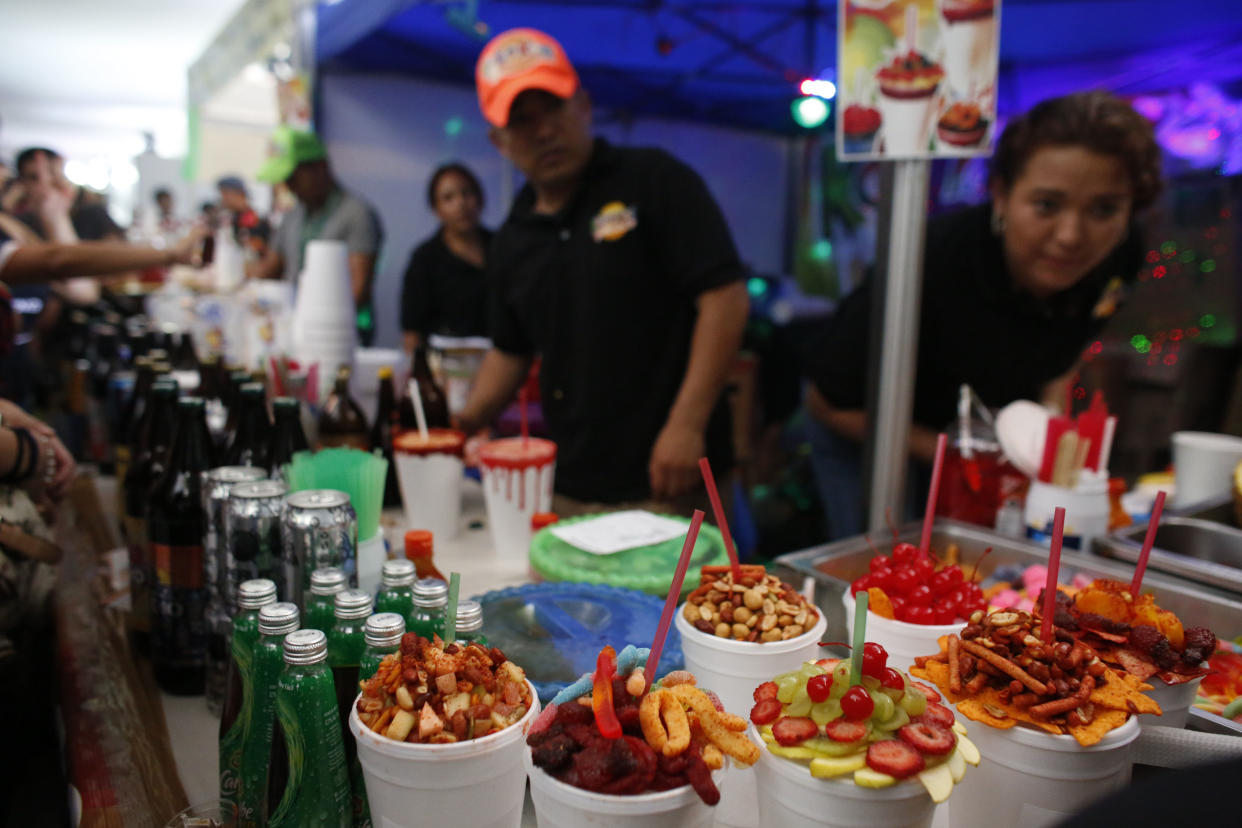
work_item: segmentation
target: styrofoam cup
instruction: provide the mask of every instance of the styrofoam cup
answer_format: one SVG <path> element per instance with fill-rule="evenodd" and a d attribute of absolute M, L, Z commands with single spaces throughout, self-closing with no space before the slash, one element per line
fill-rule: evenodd
<path fill-rule="evenodd" d="M 479 464 L 489 525 L 497 555 L 508 558 L 527 559 L 532 534 L 531 519 L 535 513 L 552 511 L 552 496 L 555 471 L 556 444 L 548 440 L 532 437 L 524 439 L 519 437 L 490 441 L 479 450 Z"/>
<path fill-rule="evenodd" d="M 965 622 L 943 625 L 920 625 L 889 619 L 869 610 L 867 617 L 866 640 L 882 645 L 888 653 L 888 665 L 902 672 L 907 672 L 914 664 L 915 657 L 940 653 L 938 640 L 941 636 L 957 634 L 965 627 Z M 855 602 L 848 588 L 841 597 L 846 613 L 848 640 L 853 641 Z"/>
<path fill-rule="evenodd" d="M 966 774 L 948 802 L 951 825 L 1019 825 L 1034 828 L 1056 825 L 1093 802 L 1125 786 L 1130 780 L 1133 743 L 1141 729 L 1135 716 L 1108 734 L 1098 744 L 1083 748 L 1071 735 L 1055 735 L 1021 725 L 1003 730 L 968 721 L 969 738 L 976 744 L 983 758 L 980 765 Z"/>
<path fill-rule="evenodd" d="M 428 429 L 432 443 L 424 443 L 418 431 L 412 430 L 402 432 L 393 439 L 393 452 L 399 485 L 408 529 L 429 529 L 437 539 L 450 539 L 458 535 L 461 510 L 461 484 L 464 466 L 462 456 L 465 439 L 463 432 L 447 429 Z"/>
<path fill-rule="evenodd" d="M 1173 461 L 1175 485 L 1172 505 L 1176 507 L 1191 505 L 1228 497 L 1231 491 L 1234 469 L 1242 459 L 1242 437 L 1206 432 L 1183 431 L 1172 434 Z"/>
<path fill-rule="evenodd" d="M 371 731 L 359 720 L 355 703 L 351 708 L 348 726 L 355 737 L 373 823 L 384 828 L 413 828 L 430 825 L 450 825 L 454 828 L 519 828 L 524 804 L 526 776 L 522 758 L 528 751 L 524 739 L 540 708 L 535 688 L 527 682 L 533 706 L 519 722 L 501 731 L 476 740 L 446 744 L 417 744 L 395 741 Z"/>
<path fill-rule="evenodd" d="M 539 828 L 679 828 L 706 828 L 712 824 L 717 808 L 706 805 L 692 787 L 686 786 L 666 791 L 634 795 L 612 795 L 598 793 L 575 787 L 556 779 L 534 765 L 529 747 L 524 751 L 522 761 L 530 779 L 531 795 Z M 717 771 L 712 777 L 720 788 L 723 773 Z"/>
<path fill-rule="evenodd" d="M 1162 715 L 1142 714 L 1137 717 L 1142 727 L 1157 726 L 1183 728 L 1187 721 L 1190 707 L 1194 701 L 1203 677 L 1179 684 L 1169 685 L 1154 676 L 1146 681 L 1154 687 L 1144 693 L 1158 703 L 1162 711 Z"/>
<path fill-rule="evenodd" d="M 353 307 L 347 246 L 343 241 L 320 239 L 307 242 L 303 266 L 298 282 L 298 305 L 307 313 L 327 315 L 341 308 L 345 302 L 351 311 Z"/>
<path fill-rule="evenodd" d="M 778 757 L 763 746 L 755 769 L 759 808 L 759 825 L 763 828 L 924 828 L 931 825 L 935 805 L 918 779 L 908 780 L 887 788 L 876 789 L 859 787 L 850 775 L 839 779 L 820 779 L 812 776 L 806 764 Z M 751 725 L 749 735 L 753 742 L 764 745 L 756 727 Z M 961 825 L 1010 824 L 1002 822 L 964 823 Z"/>

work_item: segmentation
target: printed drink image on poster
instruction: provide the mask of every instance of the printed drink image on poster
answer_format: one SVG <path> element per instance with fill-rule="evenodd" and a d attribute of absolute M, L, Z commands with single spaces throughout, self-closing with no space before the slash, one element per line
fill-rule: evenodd
<path fill-rule="evenodd" d="M 988 154 L 995 122 L 1000 11 L 1000 0 L 843 0 L 838 6 L 838 116 L 836 124 L 837 156 L 842 161 L 975 156 Z"/>

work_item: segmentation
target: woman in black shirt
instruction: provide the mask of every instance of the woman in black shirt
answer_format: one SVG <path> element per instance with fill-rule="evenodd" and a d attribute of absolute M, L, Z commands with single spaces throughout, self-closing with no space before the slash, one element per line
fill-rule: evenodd
<path fill-rule="evenodd" d="M 405 350 L 410 353 L 432 334 L 452 336 L 486 336 L 486 286 L 484 269 L 487 249 L 493 234 L 478 222 L 483 203 L 483 192 L 476 176 L 464 165 L 454 162 L 440 167 L 434 173 L 428 186 L 427 201 L 442 225 L 435 235 L 423 242 L 412 254 L 404 278 L 401 320 Z"/>
<path fill-rule="evenodd" d="M 988 406 L 1002 406 L 1016 399 L 1063 400 L 1065 384 L 1074 371 L 1080 354 L 1114 311 L 1142 265 L 1142 249 L 1133 220 L 1135 212 L 1153 203 L 1161 188 L 1160 153 L 1151 126 L 1124 101 L 1100 91 L 1048 99 L 1009 124 L 999 140 L 990 170 L 990 203 L 937 218 L 929 224 L 926 242 L 910 452 L 915 461 L 930 461 L 938 433 L 954 417 L 960 384 L 969 383 Z M 812 352 L 806 404 L 813 464 L 831 538 L 856 534 L 862 530 L 861 444 L 867 428 L 866 396 L 871 289 L 866 283 L 843 300 Z"/>

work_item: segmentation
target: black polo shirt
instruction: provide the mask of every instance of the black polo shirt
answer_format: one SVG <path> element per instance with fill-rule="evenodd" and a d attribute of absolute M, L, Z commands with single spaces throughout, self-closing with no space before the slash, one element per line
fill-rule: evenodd
<path fill-rule="evenodd" d="M 559 451 L 554 487 L 564 495 L 588 501 L 615 502 L 649 497 L 648 465 L 654 440 L 663 426 L 686 371 L 698 295 L 742 278 L 742 269 L 727 224 L 701 178 L 688 167 L 659 149 L 617 148 L 598 138 L 574 201 L 555 217 L 534 214 L 534 192 L 528 184 L 518 195 L 508 218 L 495 237 L 489 260 L 492 341 L 499 350 L 516 355 L 542 355 L 541 381 L 544 415 Z M 723 394 L 711 416 L 705 435 L 708 455 L 718 475 L 732 466 L 731 428 Z"/>
<path fill-rule="evenodd" d="M 405 272 L 402 296 L 401 319 L 402 330 L 416 332 L 425 337 L 432 333 L 462 337 L 487 335 L 487 287 L 485 270 L 455 255 L 447 246 L 440 231 L 417 247 L 412 254 Z M 489 246 L 494 234 L 489 230 L 480 227 L 485 250 Z"/>
<path fill-rule="evenodd" d="M 914 422 L 939 431 L 955 418 L 960 383 L 969 383 L 988 406 L 998 407 L 1018 399 L 1039 400 L 1044 385 L 1068 372 L 1120 303 L 1142 264 L 1142 246 L 1135 226 L 1102 264 L 1068 290 L 1042 301 L 1015 287 L 1005 265 L 1001 240 L 989 231 L 990 203 L 933 218 L 927 229 L 913 416 Z M 867 281 L 843 301 L 808 353 L 808 376 L 832 406 L 849 411 L 866 407 L 871 285 Z"/>

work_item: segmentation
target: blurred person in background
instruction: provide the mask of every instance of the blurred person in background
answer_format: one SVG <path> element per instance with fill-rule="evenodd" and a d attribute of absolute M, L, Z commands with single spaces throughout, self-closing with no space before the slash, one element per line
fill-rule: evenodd
<path fill-rule="evenodd" d="M 16 200 L 16 210 L 20 219 L 27 224 L 44 240 L 65 243 L 76 241 L 125 240 L 124 230 L 109 216 L 104 196 L 73 183 L 65 175 L 63 158 L 56 152 L 47 148 L 33 147 L 21 151 L 16 158 L 17 175 L 21 189 Z M 67 213 L 68 223 L 63 220 Z"/>
<path fill-rule="evenodd" d="M 265 257 L 271 232 L 270 224 L 256 212 L 250 204 L 245 184 L 239 176 L 226 176 L 219 179 L 216 184 L 220 199 L 220 205 L 228 214 L 234 240 L 245 253 L 247 260 L 260 260 Z"/>
<path fill-rule="evenodd" d="M 440 228 L 413 251 L 405 272 L 401 304 L 401 324 L 405 351 L 410 354 L 432 334 L 459 337 L 482 337 L 487 335 L 487 297 L 485 259 L 494 233 L 481 225 L 479 219 L 484 200 L 481 185 L 472 171 L 461 163 L 453 162 L 440 167 L 432 174 L 427 191 L 427 202 L 440 221 Z"/>
<path fill-rule="evenodd" d="M 347 244 L 350 285 L 356 308 L 359 340 L 366 347 L 374 340 L 375 328 L 372 293 L 376 264 L 383 239 L 382 229 L 377 213 L 367 202 L 342 188 L 333 174 L 324 145 L 314 133 L 280 126 L 272 137 L 276 152 L 255 175 L 261 181 L 285 185 L 297 200 L 297 205 L 283 217 L 263 258 L 246 266 L 249 278 L 283 278 L 296 284 L 302 269 L 307 244 L 314 240 L 338 240 Z"/>

